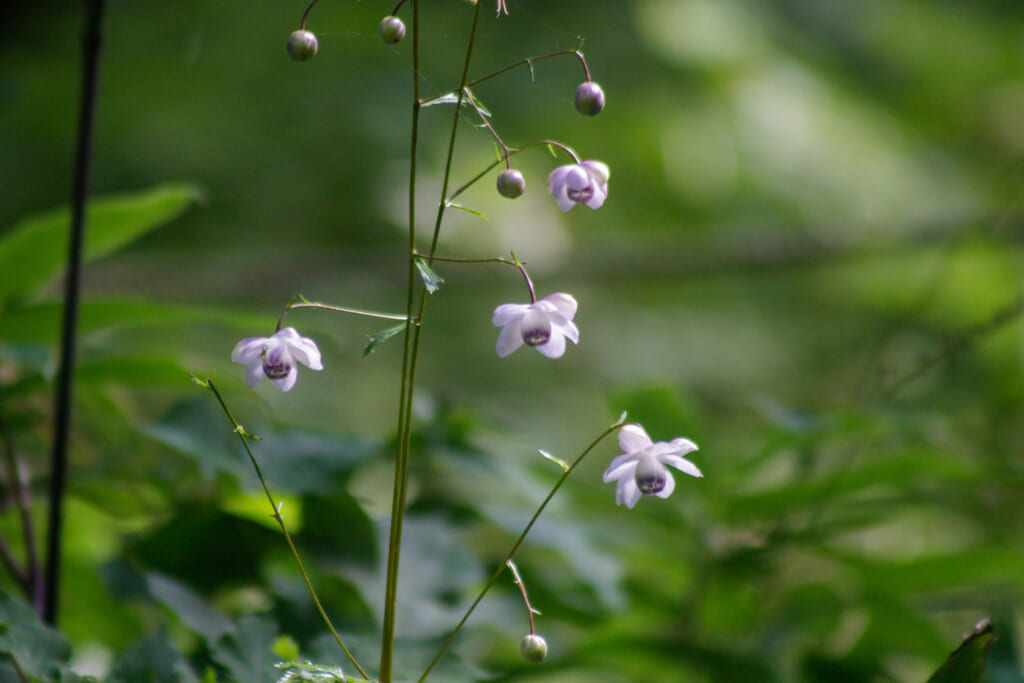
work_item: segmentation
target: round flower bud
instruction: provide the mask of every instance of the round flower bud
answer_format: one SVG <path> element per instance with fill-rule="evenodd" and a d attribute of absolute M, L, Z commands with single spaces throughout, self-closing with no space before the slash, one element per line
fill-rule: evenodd
<path fill-rule="evenodd" d="M 381 38 L 386 44 L 395 44 L 402 40 L 406 33 L 406 28 L 403 22 L 396 16 L 387 16 L 379 23 L 378 31 Z"/>
<path fill-rule="evenodd" d="M 499 193 L 506 198 L 514 199 L 522 195 L 525 190 L 525 180 L 521 172 L 515 169 L 506 169 L 499 174 L 497 180 L 497 188 Z"/>
<path fill-rule="evenodd" d="M 542 636 L 535 634 L 528 634 L 523 639 L 521 643 L 521 654 L 527 660 L 533 662 L 540 662 L 544 660 L 547 654 L 548 648 L 545 640 Z"/>
<path fill-rule="evenodd" d="M 601 112 L 605 105 L 605 96 L 603 91 L 599 85 L 592 81 L 586 81 L 578 86 L 575 93 L 575 107 L 582 115 L 592 116 Z"/>
<path fill-rule="evenodd" d="M 292 59 L 298 61 L 307 61 L 317 54 L 318 48 L 318 42 L 316 36 L 311 32 L 304 30 L 296 30 L 291 33 L 287 42 L 287 50 Z"/>

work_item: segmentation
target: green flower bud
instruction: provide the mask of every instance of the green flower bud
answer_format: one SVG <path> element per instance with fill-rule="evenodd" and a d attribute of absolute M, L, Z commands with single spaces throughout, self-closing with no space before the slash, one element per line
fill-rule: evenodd
<path fill-rule="evenodd" d="M 515 169 L 508 169 L 503 171 L 498 175 L 497 182 L 497 188 L 499 193 L 506 198 L 514 199 L 522 195 L 525 190 L 525 180 L 521 172 Z"/>
<path fill-rule="evenodd" d="M 582 115 L 592 116 L 601 112 L 605 105 L 605 96 L 603 91 L 599 85 L 592 81 L 586 81 L 578 86 L 575 93 L 575 107 Z"/>
<path fill-rule="evenodd" d="M 318 48 L 318 42 L 316 36 L 311 32 L 304 30 L 296 30 L 291 33 L 287 42 L 287 50 L 292 59 L 298 61 L 307 61 L 317 54 Z"/>
<path fill-rule="evenodd" d="M 521 654 L 527 660 L 533 662 L 540 662 L 544 660 L 547 654 L 547 645 L 545 640 L 542 636 L 535 634 L 528 634 L 523 639 L 521 643 Z"/>
<path fill-rule="evenodd" d="M 378 31 L 381 38 L 386 44 L 395 44 L 402 40 L 406 33 L 406 28 L 403 22 L 396 16 L 387 16 L 379 23 Z"/>

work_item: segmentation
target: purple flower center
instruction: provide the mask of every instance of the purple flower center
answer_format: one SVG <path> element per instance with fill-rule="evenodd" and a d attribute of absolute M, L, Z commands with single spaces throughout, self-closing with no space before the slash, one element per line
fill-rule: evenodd
<path fill-rule="evenodd" d="M 529 346 L 534 347 L 547 343 L 551 336 L 551 324 L 546 315 L 539 311 L 531 309 L 524 316 L 521 323 L 521 332 L 524 343 Z"/>
<path fill-rule="evenodd" d="M 641 456 L 638 466 L 635 473 L 635 480 L 638 488 L 642 494 L 649 495 L 660 493 L 666 487 L 668 474 L 664 466 L 654 458 L 649 456 Z"/>
<path fill-rule="evenodd" d="M 279 349 L 275 349 L 269 353 L 265 354 L 263 361 L 263 370 L 265 375 L 270 379 L 282 379 L 288 376 L 292 369 L 292 365 L 290 361 L 290 357 Z"/>

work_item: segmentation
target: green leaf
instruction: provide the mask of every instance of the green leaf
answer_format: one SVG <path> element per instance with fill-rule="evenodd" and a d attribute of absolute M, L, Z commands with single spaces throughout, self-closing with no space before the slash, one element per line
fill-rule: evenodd
<path fill-rule="evenodd" d="M 71 645 L 62 634 L 44 625 L 33 610 L 21 601 L 5 593 L 0 593 L 0 625 L 4 626 L 0 632 L 0 654 L 10 658 L 29 679 L 48 681 L 57 680 L 62 666 L 71 656 Z"/>
<path fill-rule="evenodd" d="M 444 279 L 437 274 L 421 259 L 417 258 L 415 262 L 418 271 L 428 292 L 432 294 L 436 292 L 444 282 Z"/>
<path fill-rule="evenodd" d="M 140 192 L 93 200 L 87 209 L 84 257 L 87 262 L 110 254 L 183 213 L 201 195 L 194 185 L 168 184 Z M 47 284 L 65 268 L 71 219 L 69 209 L 65 207 L 26 218 L 19 223 L 0 240 L 0 271 L 5 275 L 0 281 L 0 301 L 27 296 Z"/>
<path fill-rule="evenodd" d="M 233 626 L 229 620 L 208 604 L 198 595 L 179 582 L 156 573 L 151 573 L 146 576 L 146 585 L 151 595 L 180 618 L 187 626 L 204 637 L 207 641 L 212 643 L 233 630 Z"/>
<path fill-rule="evenodd" d="M 481 212 L 467 207 L 454 201 L 450 201 L 445 204 L 449 207 L 461 210 L 476 216 L 480 218 L 485 220 L 489 220 L 486 215 Z"/>
<path fill-rule="evenodd" d="M 929 678 L 927 683 L 980 683 L 984 674 L 986 653 L 995 639 L 994 630 L 989 619 L 984 619 L 976 625 L 973 631 L 949 657 L 939 670 Z"/>
<path fill-rule="evenodd" d="M 244 617 L 238 622 L 237 633 L 226 634 L 218 640 L 212 651 L 213 658 L 230 672 L 231 679 L 240 683 L 276 683 L 280 677 L 276 666 L 280 658 L 272 651 L 277 638 L 276 626 L 272 620 L 261 616 Z"/>
<path fill-rule="evenodd" d="M 403 323 L 376 333 L 370 336 L 363 353 L 364 358 L 373 352 L 379 345 L 402 332 L 406 329 L 406 323 Z"/>
<path fill-rule="evenodd" d="M 177 652 L 170 643 L 164 628 L 142 640 L 125 653 L 111 672 L 109 683 L 137 683 L 142 680 L 149 683 L 195 683 L 197 678 L 182 655 Z"/>

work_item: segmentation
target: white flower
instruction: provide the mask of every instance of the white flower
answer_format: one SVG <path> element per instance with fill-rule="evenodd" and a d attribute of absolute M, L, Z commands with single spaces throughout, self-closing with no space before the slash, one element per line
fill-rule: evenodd
<path fill-rule="evenodd" d="M 665 499 L 673 492 L 675 485 L 674 479 L 665 465 L 670 465 L 691 476 L 702 477 L 700 470 L 683 456 L 698 449 L 697 445 L 685 438 L 677 438 L 669 442 L 653 442 L 642 427 L 636 424 L 627 424 L 620 429 L 618 438 L 620 447 L 626 452 L 614 458 L 603 475 L 603 482 L 617 481 L 616 503 L 632 509 L 643 495 L 656 495 Z"/>
<path fill-rule="evenodd" d="M 607 185 L 610 175 L 610 170 L 604 163 L 597 161 L 585 161 L 579 164 L 564 165 L 557 168 L 549 175 L 549 191 L 555 198 L 561 210 L 568 211 L 580 202 L 594 209 L 601 207 L 607 196 Z"/>
<path fill-rule="evenodd" d="M 564 293 L 554 293 L 531 304 L 503 304 L 495 309 L 491 320 L 494 326 L 503 327 L 496 344 L 497 353 L 501 358 L 509 355 L 524 343 L 551 358 L 559 358 L 565 353 L 567 338 L 577 344 L 579 340 L 579 330 L 572 321 L 577 311 L 577 302 L 571 295 Z"/>
<path fill-rule="evenodd" d="M 323 370 L 321 355 L 315 343 L 311 339 L 300 336 L 294 328 L 288 327 L 277 332 L 269 338 L 247 338 L 240 341 L 234 348 L 231 355 L 232 361 L 246 365 L 246 384 L 251 388 L 255 386 L 266 376 L 274 386 L 283 391 L 289 391 L 295 384 L 298 372 L 296 362 L 300 362 L 313 370 Z"/>

